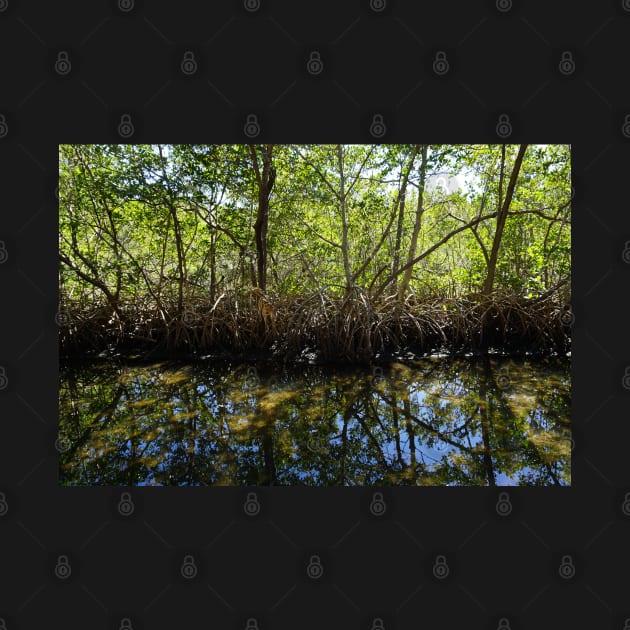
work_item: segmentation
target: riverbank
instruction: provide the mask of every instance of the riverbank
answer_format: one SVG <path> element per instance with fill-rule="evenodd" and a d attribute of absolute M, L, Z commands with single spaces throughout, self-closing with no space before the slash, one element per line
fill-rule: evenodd
<path fill-rule="evenodd" d="M 84 357 L 167 358 L 189 359 L 227 357 L 250 361 L 269 359 L 302 363 L 339 362 L 368 363 L 441 354 L 451 356 L 490 354 L 516 356 L 566 355 L 570 350 L 572 316 L 566 295 L 551 294 L 532 299 L 510 293 L 478 294 L 446 299 L 409 297 L 403 303 L 392 297 L 373 300 L 366 293 L 356 292 L 342 300 L 317 292 L 305 297 L 283 297 L 255 294 L 223 294 L 213 302 L 201 298 L 191 299 L 181 314 L 174 307 L 158 309 L 131 304 L 119 305 L 116 311 L 103 306 L 65 305 L 58 315 L 60 354 L 62 358 Z"/>

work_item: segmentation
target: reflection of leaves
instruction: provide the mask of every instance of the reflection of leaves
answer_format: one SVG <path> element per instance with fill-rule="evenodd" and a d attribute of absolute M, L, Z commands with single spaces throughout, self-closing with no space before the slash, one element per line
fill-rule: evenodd
<path fill-rule="evenodd" d="M 320 434 L 315 433 L 310 435 L 307 441 L 307 447 L 312 453 L 317 454 L 322 454 L 326 452 L 329 445 L 329 441 Z"/>
<path fill-rule="evenodd" d="M 181 367 L 169 364 L 132 367 L 108 365 L 61 370 L 60 400 L 61 430 L 72 440 L 73 448 L 60 458 L 62 483 L 129 485 L 141 482 L 153 485 L 177 484 L 210 485 L 258 484 L 268 470 L 275 470 L 275 483 L 293 485 L 377 484 L 452 485 L 488 483 L 488 451 L 495 474 L 529 485 L 566 484 L 570 482 L 570 378 L 567 362 L 551 362 L 547 365 L 507 362 L 512 386 L 507 392 L 499 387 L 495 376 L 502 364 L 459 361 L 434 361 L 416 366 L 394 364 L 386 390 L 376 391 L 362 373 L 327 371 L 321 368 L 302 368 L 299 373 L 287 371 L 273 382 L 266 376 L 261 387 L 243 391 L 244 368 L 233 372 L 218 366 L 200 365 Z"/>

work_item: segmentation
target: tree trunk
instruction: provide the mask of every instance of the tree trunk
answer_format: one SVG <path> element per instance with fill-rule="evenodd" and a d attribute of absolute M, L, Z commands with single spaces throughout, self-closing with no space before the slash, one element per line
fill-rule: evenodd
<path fill-rule="evenodd" d="M 354 283 L 350 266 L 348 244 L 347 202 L 345 188 L 345 178 L 343 164 L 343 152 L 342 145 L 337 145 L 337 153 L 339 174 L 340 178 L 339 193 L 339 197 L 342 225 L 342 241 L 341 245 L 346 286 L 346 296 L 348 296 Z"/>
<path fill-rule="evenodd" d="M 169 181 L 169 177 L 166 170 L 166 159 L 163 152 L 162 146 L 158 144 L 158 148 L 162 169 L 162 177 L 165 188 L 165 196 L 164 201 L 167 206 L 173 221 L 173 226 L 176 245 L 178 269 L 178 291 L 177 316 L 180 318 L 183 312 L 184 300 L 184 288 L 187 284 L 187 277 L 186 254 L 184 249 L 182 233 L 177 211 L 177 196 L 172 190 Z"/>
<path fill-rule="evenodd" d="M 493 291 L 499 250 L 505 225 L 520 169 L 525 152 L 528 145 L 521 144 L 512 171 L 504 201 L 502 197 L 503 176 L 505 163 L 505 145 L 502 146 L 502 157 L 501 172 L 499 186 L 499 200 L 497 212 L 497 224 L 491 252 L 489 257 L 487 273 L 486 279 L 482 291 L 483 295 L 490 295 Z"/>
<path fill-rule="evenodd" d="M 423 145 L 421 152 L 421 159 L 418 190 L 418 197 L 415 220 L 407 260 L 407 265 L 415 259 L 418 237 L 421 225 L 421 221 L 423 212 L 424 190 L 427 166 L 427 145 Z M 402 300 L 409 287 L 413 269 L 413 265 L 409 265 L 406 269 L 398 291 L 398 299 Z"/>
<path fill-rule="evenodd" d="M 258 185 L 258 209 L 256 221 L 254 225 L 257 260 L 256 284 L 262 291 L 266 291 L 267 251 L 267 238 L 269 214 L 269 199 L 275 180 L 276 172 L 272 163 L 273 145 L 264 146 L 263 163 L 261 172 L 255 146 L 250 144 L 249 148 L 252 158 L 255 174 Z"/>
<path fill-rule="evenodd" d="M 181 230 L 176 208 L 172 201 L 167 201 L 173 219 L 174 235 L 175 235 L 178 267 L 178 296 L 177 315 L 181 316 L 183 312 L 184 292 L 184 288 L 187 282 L 187 274 L 185 256 L 182 237 Z"/>
<path fill-rule="evenodd" d="M 364 259 L 364 261 L 354 273 L 352 278 L 352 282 L 362 274 L 363 274 L 369 263 L 375 260 L 377 255 L 386 239 L 388 238 L 398 210 L 401 199 L 402 193 L 407 187 L 409 177 L 413 167 L 416 157 L 421 145 L 414 145 L 407 165 L 403 175 L 402 184 L 399 189 L 395 200 L 392 206 L 392 210 L 388 221 L 384 231 L 370 253 Z M 395 280 L 399 274 L 396 270 L 392 270 L 388 283 L 395 285 Z M 377 275 L 386 269 L 381 268 Z M 372 284 L 375 281 L 376 277 L 372 280 Z"/>
<path fill-rule="evenodd" d="M 213 231 L 211 235 L 210 246 L 210 301 L 214 304 L 216 293 L 216 235 Z"/>
<path fill-rule="evenodd" d="M 404 218 L 406 195 L 406 190 L 407 180 L 405 180 L 402 185 L 400 192 L 399 209 L 395 245 L 392 264 L 392 275 L 394 275 L 400 264 L 400 254 L 402 238 Z M 392 289 L 396 292 L 397 286 L 397 277 L 394 276 Z"/>
<path fill-rule="evenodd" d="M 479 383 L 479 398 L 480 420 L 481 427 L 483 448 L 482 452 L 484 473 L 489 486 L 496 486 L 496 481 L 490 441 L 490 432 L 492 421 L 488 413 L 488 385 L 491 374 L 489 359 L 486 357 L 484 361 L 483 373 Z"/>

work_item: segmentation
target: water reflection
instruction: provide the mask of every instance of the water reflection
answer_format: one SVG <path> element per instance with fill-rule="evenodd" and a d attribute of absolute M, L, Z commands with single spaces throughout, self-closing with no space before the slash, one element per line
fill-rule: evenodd
<path fill-rule="evenodd" d="M 534 363 L 487 359 L 469 360 L 430 359 L 366 370 L 348 370 L 307 367 L 278 370 L 258 366 L 161 363 L 147 366 L 111 365 L 67 366 L 62 369 L 60 387 L 60 431 L 71 447 L 60 454 L 60 482 L 65 485 L 272 485 L 570 485 L 570 366 L 566 359 Z"/>

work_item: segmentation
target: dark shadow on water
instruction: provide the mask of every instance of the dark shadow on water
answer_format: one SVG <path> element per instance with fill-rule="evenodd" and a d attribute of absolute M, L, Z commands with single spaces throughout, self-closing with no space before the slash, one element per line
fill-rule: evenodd
<path fill-rule="evenodd" d="M 60 484 L 69 485 L 229 485 L 357 486 L 570 485 L 570 360 L 525 361 L 481 358 L 473 359 L 427 359 L 367 369 L 344 369 L 309 366 L 274 369 L 268 366 L 166 362 L 152 365 L 76 364 L 63 366 L 60 376 L 60 434 L 69 446 L 60 453 Z"/>

